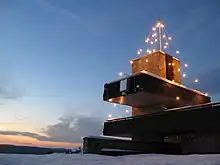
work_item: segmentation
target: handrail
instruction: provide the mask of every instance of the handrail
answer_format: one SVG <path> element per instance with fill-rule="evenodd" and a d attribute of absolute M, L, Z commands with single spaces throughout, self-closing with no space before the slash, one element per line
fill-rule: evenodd
<path fill-rule="evenodd" d="M 193 110 L 196 109 L 205 108 L 217 106 L 220 106 L 220 102 L 213 102 L 215 103 L 210 103 L 202 104 L 191 106 L 187 106 L 175 108 L 169 109 L 162 112 L 158 112 L 149 114 L 134 116 L 121 118 L 115 119 L 110 119 L 105 122 L 113 122 L 117 120 L 121 121 L 133 119 L 138 118 L 142 118 L 140 117 L 147 116 L 156 115 L 163 114 L 167 112 L 185 111 Z"/>

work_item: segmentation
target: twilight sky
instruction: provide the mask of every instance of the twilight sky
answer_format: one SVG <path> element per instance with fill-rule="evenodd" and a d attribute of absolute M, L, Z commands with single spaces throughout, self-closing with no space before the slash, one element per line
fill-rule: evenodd
<path fill-rule="evenodd" d="M 140 0 L 34 0 L 1 0 L 0 5 L 0 107 L 0 143 L 26 144 L 44 146 L 73 146 L 80 141 L 81 137 L 88 134 L 100 134 L 102 127 L 102 123 L 107 117 L 110 112 L 114 117 L 129 115 L 125 111 L 127 107 L 119 106 L 115 107 L 102 101 L 103 83 L 116 79 L 119 71 L 130 73 L 131 67 L 128 61 L 137 57 L 136 50 L 144 45 L 144 40 L 159 16 L 165 21 L 166 29 L 173 39 L 171 46 L 181 51 L 180 58 L 183 63 L 187 63 L 189 67 L 186 72 L 190 78 L 196 77 L 200 78 L 200 83 L 195 87 L 213 95 L 213 101 L 220 100 L 220 87 L 216 80 L 220 80 L 220 54 L 218 50 L 220 46 L 220 0 L 203 0 L 197 1 L 187 0 L 183 1 L 169 0 L 156 0 L 152 1 Z"/>

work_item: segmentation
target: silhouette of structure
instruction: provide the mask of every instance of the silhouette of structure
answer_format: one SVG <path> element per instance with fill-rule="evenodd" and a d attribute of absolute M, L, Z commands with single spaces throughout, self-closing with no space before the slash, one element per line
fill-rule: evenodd
<path fill-rule="evenodd" d="M 132 64 L 132 74 L 117 80 L 104 84 L 103 100 L 108 102 L 131 106 L 132 108 L 132 116 L 130 117 L 107 120 L 104 124 L 103 135 L 107 136 L 122 137 L 128 137 L 132 140 L 122 140 L 112 138 L 94 137 L 84 137 L 84 152 L 89 153 L 93 153 L 115 155 L 142 153 L 154 153 L 177 154 L 204 153 L 220 153 L 220 136 L 219 132 L 220 126 L 220 103 L 211 103 L 210 97 L 199 91 L 185 87 L 182 83 L 181 76 L 181 62 L 176 58 L 166 53 L 162 48 L 167 48 L 168 44 L 167 41 L 161 42 L 164 37 L 163 30 L 164 25 L 161 22 L 157 22 L 157 26 L 153 28 L 153 41 L 158 42 L 158 49 L 144 51 L 141 48 L 138 53 L 144 52 L 145 55 L 129 62 Z M 148 38 L 144 41 L 152 43 L 152 39 Z"/>

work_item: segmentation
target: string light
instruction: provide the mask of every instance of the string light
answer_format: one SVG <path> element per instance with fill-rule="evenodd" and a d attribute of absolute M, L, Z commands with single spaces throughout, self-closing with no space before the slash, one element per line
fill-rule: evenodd
<path fill-rule="evenodd" d="M 184 64 L 184 67 L 188 67 L 188 64 Z"/>
<path fill-rule="evenodd" d="M 153 44 L 153 41 L 151 41 L 151 44 Z"/>
<path fill-rule="evenodd" d="M 165 45 L 168 45 L 168 42 L 166 42 Z"/>
<path fill-rule="evenodd" d="M 118 73 L 119 76 L 123 76 L 123 73 L 121 72 Z"/>
<path fill-rule="evenodd" d="M 165 35 L 161 36 L 164 38 L 167 36 Z"/>
<path fill-rule="evenodd" d="M 183 77 L 186 77 L 186 74 L 184 72 Z"/>
<path fill-rule="evenodd" d="M 176 51 L 176 54 L 180 54 L 180 52 L 178 51 Z"/>
<path fill-rule="evenodd" d="M 165 50 L 167 47 L 168 46 L 164 46 Z"/>
<path fill-rule="evenodd" d="M 110 114 L 109 113 L 108 118 L 111 118 L 112 116 L 112 114 Z"/>
<path fill-rule="evenodd" d="M 197 83 L 198 83 L 198 79 L 195 79 L 194 82 Z"/>
<path fill-rule="evenodd" d="M 178 97 L 177 95 L 176 100 L 180 100 L 179 95 Z"/>
<path fill-rule="evenodd" d="M 151 29 L 154 31 L 157 29 L 154 27 Z"/>
<path fill-rule="evenodd" d="M 168 36 L 168 40 L 171 40 L 173 38 L 169 37 Z"/>
<path fill-rule="evenodd" d="M 155 43 L 156 42 L 159 40 L 155 39 Z"/>
<path fill-rule="evenodd" d="M 133 61 L 131 59 L 130 64 L 133 64 Z"/>

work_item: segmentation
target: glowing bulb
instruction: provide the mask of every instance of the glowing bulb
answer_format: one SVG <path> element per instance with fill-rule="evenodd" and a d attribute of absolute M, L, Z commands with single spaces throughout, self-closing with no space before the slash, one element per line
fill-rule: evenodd
<path fill-rule="evenodd" d="M 154 27 L 151 29 L 154 31 L 157 29 Z"/>
<path fill-rule="evenodd" d="M 151 53 L 150 49 L 149 51 L 149 55 Z"/>
<path fill-rule="evenodd" d="M 172 82 L 175 82 L 175 80 L 172 80 Z"/>
<path fill-rule="evenodd" d="M 151 44 L 153 44 L 153 41 L 151 41 Z"/>
<path fill-rule="evenodd" d="M 205 93 L 205 96 L 208 96 L 208 93 Z"/>
<path fill-rule="evenodd" d="M 141 52 L 144 50 L 140 49 L 138 50 Z"/>
<path fill-rule="evenodd" d="M 133 64 L 133 61 L 131 59 L 130 64 Z"/>
<path fill-rule="evenodd" d="M 148 48 L 146 52 L 149 52 L 149 50 Z"/>
<path fill-rule="evenodd" d="M 178 72 L 180 72 L 181 71 L 179 67 Z"/>
<path fill-rule="evenodd" d="M 180 97 L 178 96 L 177 95 L 176 100 L 180 100 Z"/>
<path fill-rule="evenodd" d="M 115 108 L 117 105 L 115 102 L 114 104 L 113 104 Z"/>
<path fill-rule="evenodd" d="M 149 42 L 149 38 L 148 37 L 145 41 L 147 44 Z"/>
<path fill-rule="evenodd" d="M 170 40 L 173 38 L 169 37 L 167 38 Z"/>
<path fill-rule="evenodd" d="M 159 26 L 162 28 L 165 26 L 162 24 Z"/>
<path fill-rule="evenodd" d="M 110 102 L 112 102 L 112 99 L 107 100 Z"/>
<path fill-rule="evenodd" d="M 157 50 L 153 49 L 153 53 L 154 52 Z"/>
<path fill-rule="evenodd" d="M 170 66 L 171 66 L 171 63 L 167 64 Z"/>
<path fill-rule="evenodd" d="M 148 62 L 148 59 L 145 61 Z"/>
<path fill-rule="evenodd" d="M 156 42 L 159 40 L 155 39 L 155 43 Z"/>
<path fill-rule="evenodd" d="M 112 116 L 112 114 L 109 114 L 108 117 L 111 118 Z"/>
<path fill-rule="evenodd" d="M 121 72 L 118 73 L 119 76 L 123 76 L 123 73 Z"/>
<path fill-rule="evenodd" d="M 173 66 L 176 64 L 172 63 L 172 67 Z"/>
<path fill-rule="evenodd" d="M 168 46 L 164 46 L 165 50 L 167 47 Z"/>
<path fill-rule="evenodd" d="M 176 54 L 180 54 L 180 52 L 178 51 L 176 51 Z"/>
<path fill-rule="evenodd" d="M 168 42 L 166 42 L 165 45 L 168 45 Z"/>
<path fill-rule="evenodd" d="M 164 38 L 167 36 L 165 35 L 161 36 Z"/>
<path fill-rule="evenodd" d="M 197 83 L 198 83 L 198 79 L 195 79 L 194 82 Z"/>
<path fill-rule="evenodd" d="M 130 112 L 128 111 L 130 110 L 126 110 L 126 113 Z"/>
<path fill-rule="evenodd" d="M 186 74 L 184 72 L 183 77 L 186 77 Z"/>
<path fill-rule="evenodd" d="M 185 67 L 188 67 L 188 64 L 184 64 Z"/>
<path fill-rule="evenodd" d="M 139 51 L 136 53 L 139 55 L 142 53 Z"/>
<path fill-rule="evenodd" d="M 161 23 L 159 22 L 158 22 L 156 27 L 159 27 Z"/>

